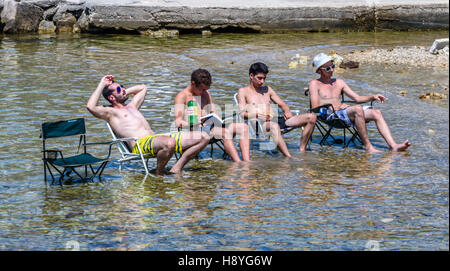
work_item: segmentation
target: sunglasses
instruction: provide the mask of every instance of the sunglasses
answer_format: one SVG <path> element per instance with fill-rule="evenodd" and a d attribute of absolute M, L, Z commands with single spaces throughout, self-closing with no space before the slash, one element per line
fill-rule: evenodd
<path fill-rule="evenodd" d="M 332 65 L 325 67 L 321 68 L 321 69 L 326 71 L 327 72 L 331 71 L 330 70 L 335 68 L 335 64 L 332 64 Z"/>
<path fill-rule="evenodd" d="M 117 93 L 120 93 L 123 87 L 124 89 L 124 86 L 122 85 L 121 85 L 117 87 L 116 88 Z"/>
<path fill-rule="evenodd" d="M 118 94 L 120 93 L 122 88 L 125 88 L 123 87 L 125 86 L 121 85 L 117 87 L 116 86 L 116 90 Z M 113 85 L 115 82 L 113 79 L 112 81 Z"/>

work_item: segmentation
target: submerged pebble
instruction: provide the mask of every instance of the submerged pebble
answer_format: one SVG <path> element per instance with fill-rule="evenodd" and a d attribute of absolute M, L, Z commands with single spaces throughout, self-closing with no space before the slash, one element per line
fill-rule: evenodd
<path fill-rule="evenodd" d="M 432 92 L 428 92 L 430 93 L 422 94 L 418 97 L 421 99 L 446 99 L 447 97 L 447 95 L 443 93 Z"/>

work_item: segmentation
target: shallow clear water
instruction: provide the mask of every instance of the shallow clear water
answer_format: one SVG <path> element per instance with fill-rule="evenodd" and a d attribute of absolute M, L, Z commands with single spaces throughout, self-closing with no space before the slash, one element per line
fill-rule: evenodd
<path fill-rule="evenodd" d="M 448 100 L 424 101 L 418 98 L 421 93 L 434 91 L 448 94 L 449 72 L 442 68 L 408 68 L 399 66 L 367 65 L 335 75 L 346 79 L 352 88 L 362 94 L 381 93 L 388 98 L 387 104 L 375 104 L 383 113 L 397 142 L 408 139 L 414 144 L 406 153 L 391 153 L 373 124 L 369 124 L 369 135 L 373 144 L 383 150 L 382 154 L 368 155 L 358 147 L 318 146 L 319 136 L 316 132 L 310 152 L 298 153 L 299 131 L 285 135 L 291 153 L 301 161 L 287 160 L 278 154 L 272 155 L 259 151 L 251 152 L 253 163 L 243 165 L 220 159 L 220 154 L 216 151 L 213 160 L 205 159 L 190 162 L 180 177 L 146 178 L 138 164 L 127 166 L 121 172 L 116 160 L 105 169 L 103 182 L 79 183 L 65 186 L 45 185 L 41 157 L 40 122 L 81 117 L 86 118 L 89 142 L 110 140 L 104 123 L 90 115 L 85 108 L 87 100 L 103 75 L 114 74 L 117 80 L 126 86 L 145 83 L 149 90 L 142 111 L 155 131 L 166 131 L 175 94 L 187 85 L 191 71 L 199 67 L 207 68 L 213 75 L 212 95 L 217 105 L 233 104 L 233 95 L 238 88 L 248 83 L 248 66 L 255 61 L 264 61 L 271 69 L 267 81 L 292 108 L 306 113 L 310 105 L 302 90 L 313 77 L 310 66 L 290 70 L 287 65 L 295 54 L 306 55 L 311 59 L 315 54 L 332 50 L 341 53 L 373 47 L 410 46 L 415 45 L 430 46 L 434 39 L 448 36 L 448 32 L 383 32 L 373 33 L 244 34 L 220 34 L 207 39 L 197 35 L 187 35 L 174 39 L 156 40 L 130 35 L 52 35 L 0 36 L 0 138 L 0 250 L 63 250 L 75 240 L 85 250 L 364 250 L 375 240 L 381 250 L 449 250 L 448 212 L 449 138 Z M 104 150 L 93 148 L 93 152 L 100 155 Z M 408 94 L 402 97 L 399 92 L 407 90 Z M 65 147 L 70 142 L 62 140 Z"/>

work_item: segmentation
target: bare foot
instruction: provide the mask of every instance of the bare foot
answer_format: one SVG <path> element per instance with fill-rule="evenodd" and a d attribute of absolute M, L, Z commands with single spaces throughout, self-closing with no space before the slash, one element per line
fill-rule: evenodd
<path fill-rule="evenodd" d="M 172 174 L 180 174 L 181 172 L 181 170 L 179 170 L 172 168 L 169 172 Z"/>
<path fill-rule="evenodd" d="M 375 147 L 369 147 L 371 148 L 367 148 L 366 150 L 371 153 L 377 153 L 382 152 L 380 150 L 373 148 Z"/>
<path fill-rule="evenodd" d="M 294 161 L 302 161 L 303 159 L 296 157 L 292 156 L 288 158 L 291 160 Z"/>
<path fill-rule="evenodd" d="M 403 151 L 407 149 L 407 148 L 411 146 L 411 143 L 407 140 L 401 144 L 396 144 L 392 149 L 391 147 L 392 151 Z"/>

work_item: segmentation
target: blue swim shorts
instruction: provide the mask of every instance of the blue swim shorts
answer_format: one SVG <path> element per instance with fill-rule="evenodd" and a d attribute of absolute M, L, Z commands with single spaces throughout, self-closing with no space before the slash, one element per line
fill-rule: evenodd
<path fill-rule="evenodd" d="M 331 114 L 328 117 L 327 115 L 327 120 L 329 120 L 335 117 L 336 116 L 341 120 L 348 126 L 355 126 L 355 123 L 350 120 L 348 116 L 347 111 L 348 107 L 346 108 L 335 111 L 335 113 Z"/>

